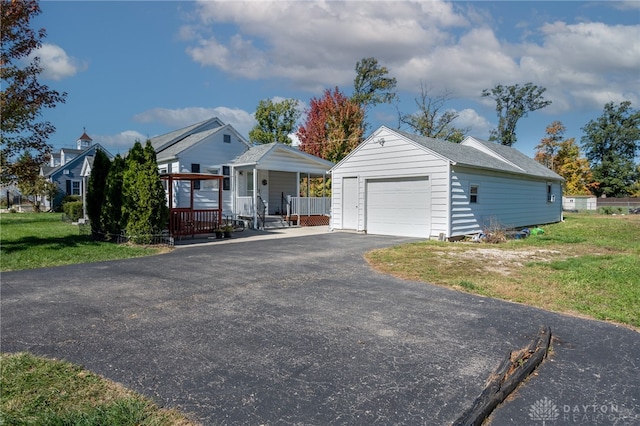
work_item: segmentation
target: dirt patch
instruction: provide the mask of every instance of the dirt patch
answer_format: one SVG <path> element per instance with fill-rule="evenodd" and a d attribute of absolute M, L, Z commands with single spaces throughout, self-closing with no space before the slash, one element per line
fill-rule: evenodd
<path fill-rule="evenodd" d="M 566 258 L 560 251 L 547 249 L 525 250 L 505 250 L 493 248 L 474 248 L 474 249 L 455 251 L 438 252 L 442 259 L 462 259 L 471 261 L 482 264 L 482 270 L 495 272 L 504 275 L 509 275 L 513 268 L 519 268 L 530 262 L 549 262 L 561 259 Z"/>

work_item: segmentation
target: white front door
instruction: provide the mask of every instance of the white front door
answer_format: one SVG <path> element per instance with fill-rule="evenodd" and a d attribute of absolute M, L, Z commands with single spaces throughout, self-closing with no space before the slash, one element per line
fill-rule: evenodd
<path fill-rule="evenodd" d="M 342 213 L 343 211 L 342 229 L 348 229 L 357 230 L 358 220 L 358 203 L 359 199 L 358 192 L 358 179 L 354 177 L 355 178 L 343 178 L 343 184 Z"/>

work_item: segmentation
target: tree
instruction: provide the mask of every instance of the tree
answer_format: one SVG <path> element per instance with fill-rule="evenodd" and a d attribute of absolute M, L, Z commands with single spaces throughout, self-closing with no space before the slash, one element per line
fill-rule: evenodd
<path fill-rule="evenodd" d="M 36 31 L 30 28 L 30 20 L 42 12 L 36 0 L 2 0 L 2 24 L 0 28 L 1 45 L 0 62 L 0 71 L 3 89 L 0 93 L 0 143 L 4 165 L 0 172 L 3 183 L 15 178 L 14 158 L 29 150 L 38 164 L 43 164 L 51 149 L 47 142 L 48 137 L 55 131 L 55 127 L 48 121 L 37 121 L 44 108 L 54 108 L 56 104 L 65 102 L 66 93 L 61 94 L 38 82 L 39 73 L 43 72 L 37 57 L 27 62 L 33 51 L 40 47 L 47 32 L 43 29 Z"/>
<path fill-rule="evenodd" d="M 355 66 L 356 75 L 354 82 L 354 89 L 351 100 L 363 109 L 362 132 L 364 134 L 367 126 L 365 121 L 368 108 L 383 103 L 392 103 L 397 97 L 395 90 L 397 83 L 396 79 L 392 77 L 387 77 L 389 72 L 387 68 L 379 65 L 377 59 L 370 57 L 359 60 Z"/>
<path fill-rule="evenodd" d="M 117 235 L 121 233 L 124 226 L 122 218 L 122 199 L 123 175 L 125 168 L 125 161 L 118 153 L 112 162 L 107 175 L 104 191 L 104 202 L 101 209 L 101 226 L 109 240 L 112 235 Z"/>
<path fill-rule="evenodd" d="M 92 234 L 95 239 L 104 239 L 106 231 L 102 225 L 102 209 L 105 199 L 105 189 L 107 177 L 111 166 L 111 162 L 105 152 L 101 149 L 97 149 L 95 154 L 92 168 L 87 187 L 86 202 L 86 212 L 90 222 Z"/>
<path fill-rule="evenodd" d="M 165 192 L 160 179 L 156 158 L 155 151 L 149 140 L 147 140 L 145 147 L 137 140 L 126 159 L 126 166 L 123 176 L 123 216 L 126 222 L 126 232 L 130 239 L 136 243 L 147 244 L 152 242 L 153 236 L 159 234 L 166 226 L 169 215 Z"/>
<path fill-rule="evenodd" d="M 312 98 L 306 114 L 306 119 L 304 123 L 298 130 L 296 134 L 300 141 L 301 150 L 332 162 L 338 162 L 354 149 L 362 140 L 363 130 L 361 125 L 364 115 L 363 109 L 357 104 L 347 97 L 336 87 L 333 92 L 327 89 L 321 98 Z"/>
<path fill-rule="evenodd" d="M 286 99 L 280 102 L 275 102 L 268 100 L 261 100 L 256 110 L 255 117 L 258 123 L 249 133 L 249 137 L 252 142 L 263 144 L 277 142 L 290 145 L 291 141 L 289 134 L 293 133 L 297 121 L 300 116 L 298 109 L 298 101 L 293 99 Z"/>
<path fill-rule="evenodd" d="M 453 121 L 458 117 L 458 113 L 453 110 L 443 110 L 447 101 L 451 99 L 452 94 L 447 91 L 442 95 L 430 96 L 427 88 L 421 82 L 421 97 L 414 100 L 419 110 L 412 114 L 403 114 L 398 111 L 399 121 L 411 127 L 412 131 L 422 136 L 446 140 L 457 143 L 461 143 L 470 128 L 457 128 L 453 125 Z"/>
<path fill-rule="evenodd" d="M 33 157 L 29 151 L 25 151 L 13 165 L 13 175 L 17 181 L 17 185 L 23 195 L 38 195 L 38 181 L 40 165 Z"/>
<path fill-rule="evenodd" d="M 559 121 L 555 121 L 546 127 L 546 135 L 536 147 L 535 146 L 536 151 L 534 159 L 548 168 L 557 172 L 558 168 L 556 161 L 556 157 L 566 129 L 564 125 Z"/>
<path fill-rule="evenodd" d="M 496 102 L 496 111 L 499 119 L 498 128 L 491 131 L 490 138 L 491 141 L 498 141 L 503 145 L 511 146 L 517 141 L 516 132 L 516 126 L 518 121 L 522 118 L 527 116 L 529 112 L 538 110 L 551 104 L 551 101 L 544 99 L 543 94 L 546 90 L 546 88 L 539 87 L 530 82 L 522 86 L 517 84 L 509 86 L 497 85 L 492 89 L 484 89 L 481 96 L 493 98 Z"/>
<path fill-rule="evenodd" d="M 594 191 L 597 196 L 617 197 L 628 195 L 631 191 L 631 187 L 638 179 L 638 168 L 634 161 L 639 150 L 640 132 L 640 111 L 633 109 L 630 101 L 624 101 L 616 106 L 612 101 L 604 106 L 603 114 L 595 120 L 589 121 L 582 129 L 584 133 L 581 142 L 591 166 L 594 179 L 599 185 Z"/>
<path fill-rule="evenodd" d="M 586 158 L 580 156 L 580 150 L 574 138 L 570 138 L 559 143 L 556 155 L 553 160 L 553 163 L 557 173 L 565 179 L 564 192 L 571 195 L 587 195 L 591 193 L 594 188 L 593 177 L 589 164 Z"/>

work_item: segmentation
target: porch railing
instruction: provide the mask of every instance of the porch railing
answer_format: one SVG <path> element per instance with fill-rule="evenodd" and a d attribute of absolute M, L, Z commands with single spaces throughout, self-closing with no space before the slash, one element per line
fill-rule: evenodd
<path fill-rule="evenodd" d="M 171 236 L 182 236 L 200 234 L 213 233 L 216 228 L 222 223 L 222 213 L 221 209 L 211 210 L 193 210 L 185 208 L 172 208 L 170 211 L 170 221 L 169 223 Z"/>
<path fill-rule="evenodd" d="M 300 216 L 313 215 L 329 215 L 331 208 L 331 199 L 324 197 L 295 197 L 289 196 L 288 198 L 289 204 L 287 208 L 291 210 L 287 212 L 289 216 L 294 215 Z"/>

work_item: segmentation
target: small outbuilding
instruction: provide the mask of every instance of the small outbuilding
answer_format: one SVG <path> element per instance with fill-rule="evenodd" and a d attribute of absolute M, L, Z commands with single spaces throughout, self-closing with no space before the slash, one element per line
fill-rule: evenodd
<path fill-rule="evenodd" d="M 507 229 L 558 222 L 562 220 L 562 177 L 513 148 L 468 136 L 461 144 L 420 136 L 382 126 L 332 169 L 332 193 L 331 228 L 335 230 L 351 230 L 375 234 L 444 239 L 478 233 L 498 224 Z"/>

